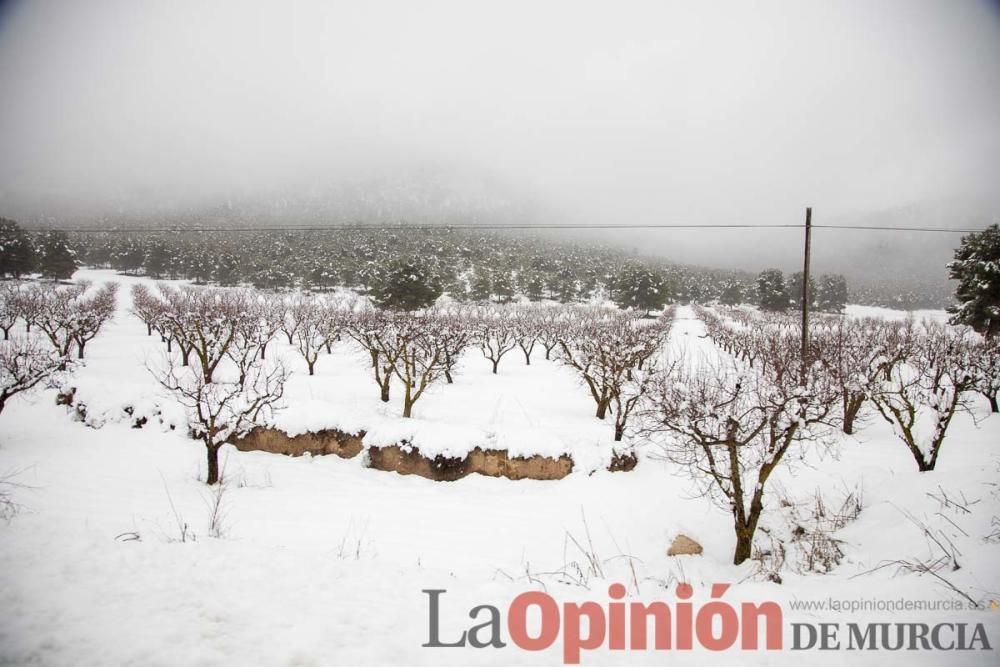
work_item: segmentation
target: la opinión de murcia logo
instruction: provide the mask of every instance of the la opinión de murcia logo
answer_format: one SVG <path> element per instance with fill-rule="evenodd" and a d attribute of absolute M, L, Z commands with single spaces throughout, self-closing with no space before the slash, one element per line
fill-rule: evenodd
<path fill-rule="evenodd" d="M 560 602 L 544 591 L 528 591 L 515 596 L 506 611 L 506 628 L 508 641 L 521 650 L 534 651 L 549 649 L 561 639 L 564 664 L 580 664 L 583 651 L 605 648 L 615 651 L 691 650 L 697 647 L 711 651 L 722 651 L 736 648 L 747 651 L 773 651 L 785 649 L 783 609 L 776 601 L 744 602 L 736 606 L 722 599 L 730 584 L 712 584 L 710 591 L 711 600 L 701 603 L 692 602 L 693 586 L 682 583 L 675 588 L 676 601 L 624 602 L 626 587 L 618 582 L 608 587 L 608 602 Z M 983 624 L 941 623 L 791 623 L 791 650 L 992 650 Z M 428 641 L 421 646 L 432 648 L 502 649 L 508 646 L 502 635 L 504 613 L 495 605 L 483 604 L 472 607 L 467 616 L 476 623 L 464 630 L 442 634 L 440 612 L 445 589 L 424 589 L 429 605 Z M 529 612 L 540 622 L 529 631 Z"/>

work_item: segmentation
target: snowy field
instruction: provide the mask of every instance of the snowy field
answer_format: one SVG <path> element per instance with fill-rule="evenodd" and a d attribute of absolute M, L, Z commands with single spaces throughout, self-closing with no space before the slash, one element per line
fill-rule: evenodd
<path fill-rule="evenodd" d="M 537 654 L 517 649 L 421 648 L 428 638 L 428 589 L 442 589 L 441 637 L 448 641 L 472 625 L 467 612 L 478 604 L 506 607 L 518 593 L 543 587 L 559 601 L 593 600 L 606 605 L 608 584 L 621 581 L 634 601 L 671 600 L 678 581 L 693 583 L 696 601 L 707 601 L 711 583 L 731 583 L 726 602 L 774 600 L 783 605 L 785 622 L 982 622 L 995 649 L 1000 641 L 1000 610 L 837 613 L 791 609 L 792 602 L 828 600 L 960 600 L 959 596 L 938 579 L 879 566 L 892 561 L 930 557 L 936 547 L 909 516 L 949 537 L 961 568 L 944 573 L 949 583 L 979 599 L 1000 599 L 1000 416 L 990 415 L 984 400 L 974 415 L 958 414 L 950 430 L 936 471 L 922 474 L 887 425 L 868 411 L 856 436 L 841 436 L 832 454 L 816 450 L 797 470 L 779 470 L 776 488 L 795 502 L 808 503 L 818 492 L 834 500 L 853 490 L 863 500 L 861 515 L 838 533 L 845 559 L 829 575 L 783 573 L 780 585 L 755 576 L 755 561 L 732 566 L 732 516 L 692 492 L 690 481 L 638 441 L 639 467 L 625 474 L 604 471 L 612 449 L 612 426 L 594 419 L 592 401 L 574 375 L 536 350 L 530 367 L 517 349 L 504 358 L 497 377 L 476 349 L 466 355 L 454 385 L 439 385 L 416 405 L 414 420 L 401 419 L 399 397 L 383 405 L 361 355 L 345 343 L 320 359 L 314 378 L 287 345 L 277 348 L 296 369 L 276 424 L 291 433 L 327 427 L 368 430 L 371 441 L 390 443 L 408 437 L 426 453 L 460 454 L 478 445 L 509 449 L 514 453 L 572 454 L 578 467 L 560 481 L 513 481 L 473 475 L 452 483 L 367 469 L 362 458 L 300 457 L 224 449 L 226 484 L 221 537 L 209 529 L 212 490 L 203 483 L 205 446 L 184 436 L 182 412 L 162 396 L 144 364 L 163 347 L 128 310 L 130 278 L 99 271 L 79 271 L 75 279 L 122 282 L 118 315 L 88 348 L 86 364 L 70 381 L 87 407 L 87 422 L 75 421 L 50 389 L 11 402 L 0 416 L 0 476 L 9 476 L 20 511 L 0 528 L 0 665 L 190 665 L 561 664 L 561 643 Z M 734 648 L 711 658 L 725 664 L 997 664 L 997 652 L 744 652 Z M 611 651 L 606 648 L 583 654 L 582 664 L 706 664 L 706 651 Z M 671 334 L 674 347 L 711 349 L 692 308 L 680 307 Z M 689 535 L 705 546 L 702 556 L 666 557 L 666 549 L 677 534 Z M 601 571 L 569 584 L 555 572 L 587 572 L 588 554 L 600 556 Z M 140 430 L 130 426 L 135 414 L 159 415 Z M 850 307 L 851 315 L 903 315 Z M 941 503 L 944 498 L 961 499 L 962 508 Z"/>

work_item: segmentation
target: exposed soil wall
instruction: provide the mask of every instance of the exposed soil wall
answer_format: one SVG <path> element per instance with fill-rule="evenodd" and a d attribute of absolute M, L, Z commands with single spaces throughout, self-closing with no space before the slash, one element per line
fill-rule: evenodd
<path fill-rule="evenodd" d="M 567 454 L 554 458 L 541 456 L 521 457 L 511 457 L 504 451 L 499 450 L 475 448 L 467 456 L 454 458 L 437 456 L 432 459 L 423 456 L 416 447 L 401 448 L 398 444 L 385 447 L 370 447 L 369 452 L 370 467 L 381 470 L 397 472 L 401 474 L 413 474 L 439 481 L 453 481 L 474 473 L 517 480 L 522 479 L 554 480 L 563 478 L 572 471 L 573 461 Z"/>
<path fill-rule="evenodd" d="M 306 453 L 313 455 L 334 454 L 343 458 L 351 458 L 359 454 L 363 448 L 362 440 L 365 433 L 351 434 L 332 429 L 305 433 L 291 437 L 280 430 L 268 428 L 255 428 L 242 438 L 232 440 L 232 444 L 242 451 L 263 451 L 294 456 L 300 456 Z"/>
<path fill-rule="evenodd" d="M 510 456 L 503 450 L 475 448 L 463 457 L 425 456 L 414 446 L 389 445 L 368 448 L 369 466 L 374 469 L 414 475 L 437 481 L 453 481 L 474 473 L 517 480 L 523 479 L 552 480 L 562 479 L 573 470 L 573 459 L 565 453 L 557 458 L 536 455 L 527 457 Z M 269 428 L 256 428 L 242 438 L 231 441 L 240 451 L 263 451 L 293 456 L 334 454 L 343 458 L 352 458 L 364 450 L 363 440 L 365 433 L 351 434 L 332 429 L 290 436 L 280 430 Z M 608 470 L 613 471 L 631 471 L 638 462 L 633 452 L 623 454 L 615 453 Z"/>

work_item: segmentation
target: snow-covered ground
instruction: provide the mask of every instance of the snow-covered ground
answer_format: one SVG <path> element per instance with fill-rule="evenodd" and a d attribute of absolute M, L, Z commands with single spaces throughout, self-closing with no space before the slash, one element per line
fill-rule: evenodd
<path fill-rule="evenodd" d="M 817 450 L 795 471 L 781 471 L 775 484 L 794 500 L 808 501 L 819 490 L 831 498 L 857 488 L 864 499 L 861 515 L 839 533 L 846 559 L 830 575 L 783 573 L 781 585 L 753 578 L 755 563 L 732 566 L 733 531 L 729 514 L 694 494 L 687 479 L 640 447 L 640 465 L 630 473 L 608 473 L 598 464 L 611 452 L 611 426 L 592 417 L 592 400 L 572 375 L 537 351 L 529 368 L 517 349 L 504 359 L 497 377 L 475 350 L 467 356 L 454 386 L 442 385 L 416 404 L 416 420 L 401 420 L 398 401 L 382 405 L 361 357 L 345 346 L 320 359 L 315 378 L 306 377 L 301 358 L 278 423 L 291 432 L 321 427 L 364 428 L 379 442 L 411 436 L 424 450 L 458 453 L 483 442 L 518 452 L 571 452 L 582 465 L 560 481 L 513 481 L 473 475 L 450 484 L 364 468 L 362 458 L 291 457 L 226 448 L 223 536 L 210 536 L 211 490 L 198 480 L 204 469 L 204 446 L 169 428 L 181 415 L 163 401 L 143 363 L 161 347 L 126 310 L 130 279 L 105 272 L 79 272 L 79 277 L 123 282 L 120 314 L 89 347 L 86 365 L 73 380 L 92 427 L 79 423 L 46 391 L 11 402 L 0 416 L 0 476 L 10 475 L 21 511 L 0 528 L 0 664 L 85 665 L 196 665 L 560 664 L 561 644 L 535 654 L 509 645 L 504 649 L 428 648 L 428 589 L 442 589 L 441 639 L 450 640 L 471 626 L 469 609 L 487 603 L 504 610 L 517 594 L 544 586 L 558 601 L 592 600 L 606 605 L 608 583 L 625 583 L 632 601 L 672 600 L 676 582 L 690 581 L 702 603 L 712 583 L 733 583 L 725 601 L 781 602 L 786 622 L 983 622 L 995 649 L 1000 642 L 1000 611 L 866 612 L 794 611 L 793 600 L 957 600 L 958 595 L 932 576 L 899 573 L 895 566 L 863 574 L 888 561 L 928 557 L 935 547 L 905 513 L 947 536 L 957 550 L 960 569 L 941 574 L 975 598 L 1000 599 L 1000 544 L 987 540 L 1000 513 L 1000 416 L 956 416 L 935 472 L 919 474 L 910 455 L 885 424 L 870 417 L 855 437 L 842 437 L 833 456 Z M 704 664 L 708 658 L 731 664 L 996 664 L 996 651 L 805 652 L 608 651 L 584 652 L 583 664 Z M 703 329 L 689 308 L 679 308 L 672 344 L 705 349 Z M 702 556 L 666 557 L 666 549 L 678 532 L 691 536 L 706 548 Z M 142 412 L 159 405 L 165 417 L 136 430 L 120 410 L 127 404 Z M 556 570 L 573 571 L 579 564 L 587 587 L 559 582 Z M 602 573 L 589 575 L 586 550 L 598 554 Z M 960 498 L 967 510 L 941 505 L 942 497 Z"/>

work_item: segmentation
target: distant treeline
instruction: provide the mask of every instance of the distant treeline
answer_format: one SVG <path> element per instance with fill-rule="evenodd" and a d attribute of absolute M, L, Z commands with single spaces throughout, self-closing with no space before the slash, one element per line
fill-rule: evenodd
<path fill-rule="evenodd" d="M 325 230 L 194 231 L 183 229 L 166 232 L 130 231 L 98 232 L 26 232 L 11 220 L 0 223 L 0 273 L 10 276 L 38 273 L 51 278 L 67 278 L 77 266 L 89 266 L 160 279 L 185 279 L 224 286 L 244 285 L 277 290 L 296 288 L 321 290 L 344 286 L 366 294 L 384 292 L 388 284 L 409 280 L 425 283 L 457 300 L 506 302 L 519 295 L 568 303 L 604 296 L 625 307 L 653 310 L 674 302 L 762 303 L 776 288 L 786 290 L 788 307 L 796 305 L 801 289 L 801 276 L 795 273 L 775 286 L 773 273 L 761 274 L 676 264 L 603 246 L 559 241 L 523 230 L 519 233 L 442 227 L 395 230 L 356 228 Z M 853 286 L 848 297 L 847 282 L 840 275 L 815 276 L 813 293 L 833 311 L 842 300 L 899 308 L 942 307 L 949 302 L 948 295 L 901 286 Z"/>

